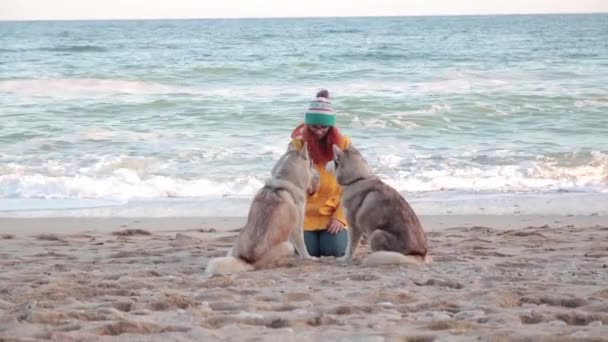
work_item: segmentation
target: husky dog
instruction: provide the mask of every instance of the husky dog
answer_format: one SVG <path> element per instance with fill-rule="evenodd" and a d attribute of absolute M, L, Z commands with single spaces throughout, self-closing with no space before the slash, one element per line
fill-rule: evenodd
<path fill-rule="evenodd" d="M 427 245 L 426 236 L 419 220 L 413 210 L 407 202 L 395 189 L 384 183 L 373 173 L 359 151 L 352 146 L 342 151 L 338 146 L 333 145 L 334 157 L 333 164 L 328 162 L 328 168 L 332 169 L 337 178 L 337 182 L 342 186 L 342 195 L 341 204 L 344 208 L 349 226 L 348 231 L 349 236 L 345 256 L 339 259 L 348 262 L 353 258 L 363 233 L 367 234 L 370 245 L 373 252 L 363 261 L 365 266 L 374 266 L 388 264 L 415 263 L 419 264 L 431 261 L 427 254 Z"/>
<path fill-rule="evenodd" d="M 237 237 L 235 244 L 226 257 L 212 259 L 208 264 L 205 271 L 206 275 L 233 273 L 265 268 L 278 267 L 286 264 L 294 253 L 294 248 L 302 258 L 315 259 L 309 255 L 304 242 L 303 224 L 305 211 L 306 193 L 314 193 L 317 189 L 319 182 L 319 176 L 312 163 L 305 146 L 298 151 L 290 144 L 288 150 L 278 161 L 271 171 L 272 176 L 256 194 L 250 207 L 246 224 L 241 229 Z"/>

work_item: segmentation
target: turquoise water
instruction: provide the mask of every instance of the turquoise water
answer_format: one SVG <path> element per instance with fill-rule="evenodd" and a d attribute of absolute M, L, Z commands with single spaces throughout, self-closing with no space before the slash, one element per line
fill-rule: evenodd
<path fill-rule="evenodd" d="M 341 129 L 364 153 L 375 172 L 422 208 L 430 202 L 443 210 L 476 211 L 478 207 L 452 205 L 454 199 L 502 199 L 534 196 L 568 199 L 570 194 L 588 195 L 599 208 L 608 208 L 608 69 L 608 15 L 545 15 L 541 16 L 489 16 L 317 19 L 46 22 L 0 22 L 0 211 L 55 209 L 114 204 L 161 203 L 153 212 L 182 216 L 181 207 L 213 213 L 209 203 L 224 203 L 227 213 L 244 213 L 246 205 L 288 143 L 291 129 L 300 123 L 309 100 L 320 86 L 330 89 Z"/>

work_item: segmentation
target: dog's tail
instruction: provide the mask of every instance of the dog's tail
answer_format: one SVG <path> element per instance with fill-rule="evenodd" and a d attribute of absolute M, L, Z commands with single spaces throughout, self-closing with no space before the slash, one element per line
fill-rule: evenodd
<path fill-rule="evenodd" d="M 227 256 L 225 257 L 221 257 L 210 260 L 205 270 L 205 275 L 226 274 L 242 272 L 254 270 L 254 266 L 250 264 L 239 258 L 231 256 Z"/>
<path fill-rule="evenodd" d="M 386 265 L 405 264 L 415 264 L 419 265 L 432 262 L 432 257 L 428 254 L 424 256 L 418 255 L 405 255 L 397 252 L 387 251 L 376 251 L 367 256 L 363 262 L 363 266 L 372 266 L 370 267 Z"/>

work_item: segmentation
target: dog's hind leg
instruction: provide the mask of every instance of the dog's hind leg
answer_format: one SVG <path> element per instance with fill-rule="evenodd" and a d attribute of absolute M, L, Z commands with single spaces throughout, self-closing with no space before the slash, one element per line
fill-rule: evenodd
<path fill-rule="evenodd" d="M 402 253 L 404 251 L 402 246 L 403 244 L 396 236 L 383 230 L 378 229 L 373 232 L 369 237 L 371 251 L 390 251 Z"/>
<path fill-rule="evenodd" d="M 427 254 L 426 245 L 422 245 L 415 240 L 405 240 L 387 231 L 378 229 L 373 232 L 370 237 L 370 246 L 372 251 L 391 251 L 404 254 L 405 255 L 419 255 L 423 257 Z"/>
<path fill-rule="evenodd" d="M 424 255 L 412 254 L 406 254 L 405 241 L 401 241 L 394 235 L 388 232 L 381 230 L 375 230 L 370 237 L 370 246 L 373 252 L 364 260 L 363 264 L 366 266 L 377 266 L 395 264 L 421 264 L 426 262 L 426 259 Z"/>
<path fill-rule="evenodd" d="M 294 247 L 288 240 L 275 246 L 260 257 L 260 258 L 254 265 L 256 269 L 268 268 L 279 267 L 287 265 L 293 256 L 294 252 Z"/>

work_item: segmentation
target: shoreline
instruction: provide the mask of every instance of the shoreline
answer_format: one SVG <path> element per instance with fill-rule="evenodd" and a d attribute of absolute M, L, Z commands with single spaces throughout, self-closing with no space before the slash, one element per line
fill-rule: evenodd
<path fill-rule="evenodd" d="M 25 235 L 48 233 L 59 234 L 71 234 L 91 232 L 105 234 L 124 229 L 141 229 L 156 233 L 169 233 L 194 231 L 207 232 L 230 232 L 238 229 L 246 222 L 246 217 L 159 217 L 155 218 L 137 217 L 118 217 L 114 218 L 98 217 L 56 217 L 27 218 L 0 217 L 0 233 L 20 236 Z M 418 215 L 425 231 L 440 231 L 451 228 L 492 227 L 499 230 L 512 229 L 522 229 L 530 227 L 594 227 L 608 224 L 608 215 L 518 215 L 511 214 L 507 215 Z"/>
<path fill-rule="evenodd" d="M 173 218 L 196 217 L 201 218 L 228 217 L 245 217 L 248 213 L 252 198 L 245 196 L 240 197 L 210 198 L 166 198 L 133 200 L 87 199 L 34 199 L 0 198 L 0 218 L 46 218 L 50 217 L 79 218 Z M 608 193 L 506 193 L 455 193 L 447 192 L 417 193 L 401 193 L 419 216 L 463 216 L 470 215 L 475 216 L 496 215 L 589 216 L 587 215 L 608 216 Z"/>

